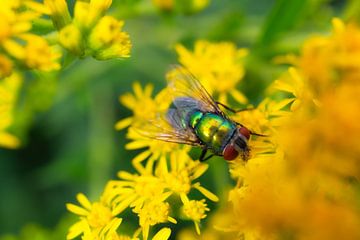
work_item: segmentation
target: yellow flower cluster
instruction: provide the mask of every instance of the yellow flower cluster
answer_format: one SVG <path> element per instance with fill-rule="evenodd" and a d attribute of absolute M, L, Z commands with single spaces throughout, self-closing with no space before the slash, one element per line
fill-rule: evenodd
<path fill-rule="evenodd" d="M 143 239 L 148 239 L 153 226 L 170 222 L 174 224 L 178 223 L 173 212 L 177 212 L 173 204 L 182 205 L 180 217 L 192 220 L 198 233 L 200 234 L 200 221 L 205 218 L 209 209 L 204 199 L 197 200 L 189 198 L 190 191 L 196 190 L 212 201 L 219 201 L 216 196 L 196 181 L 207 169 L 207 164 L 192 160 L 188 154 L 189 147 L 183 147 L 178 144 L 162 142 L 157 140 L 146 138 L 133 127 L 155 117 L 156 113 L 166 110 L 172 101 L 167 89 L 165 89 L 152 98 L 153 87 L 149 85 L 142 88 L 138 82 L 133 85 L 134 94 L 126 94 L 120 97 L 120 102 L 133 111 L 133 116 L 119 121 L 116 125 L 117 130 L 129 127 L 127 136 L 132 141 L 126 145 L 126 149 L 142 149 L 147 148 L 132 160 L 137 173 L 133 174 L 123 171 L 118 172 L 119 180 L 109 181 L 101 197 L 103 204 L 107 209 L 100 210 L 97 214 L 101 213 L 109 217 L 100 217 L 96 219 L 108 219 L 102 227 L 110 228 L 113 219 L 122 214 L 125 209 L 130 209 L 139 219 L 139 229 L 134 236 L 141 233 Z M 70 232 L 68 237 L 71 239 L 80 234 L 85 235 L 84 224 L 79 223 L 85 220 L 80 220 Z M 87 218 L 86 222 L 97 237 L 102 237 L 104 230 L 96 230 Z M 169 229 L 169 234 L 158 239 L 167 239 L 171 233 Z M 69 208 L 69 210 L 81 216 L 82 214 Z M 141 109 L 137 106 L 148 106 Z"/>
<path fill-rule="evenodd" d="M 122 29 L 124 22 L 110 16 L 106 16 L 105 14 L 112 2 L 111 0 L 99 0 L 83 1 L 79 0 L 75 2 L 73 19 L 70 15 L 68 6 L 65 0 L 45 0 L 44 3 L 49 8 L 52 21 L 59 32 L 58 40 L 61 45 L 73 54 L 82 58 L 88 56 L 92 56 L 99 60 L 104 60 L 123 57 L 129 57 L 131 46 L 129 35 L 125 32 L 122 31 Z"/>
<path fill-rule="evenodd" d="M 46 71 L 56 70 L 60 68 L 58 61 L 62 54 L 44 38 L 30 32 L 32 28 L 32 21 L 42 16 L 43 13 L 46 13 L 46 8 L 41 4 L 35 1 L 22 1 L 17 0 L 13 1 L 1 1 L 0 18 L 1 18 L 0 27 L 0 79 L 11 75 L 13 71 L 19 68 L 23 68 Z"/>
<path fill-rule="evenodd" d="M 306 41 L 300 56 L 292 58 L 295 65 L 271 86 L 279 91 L 287 93 L 289 97 L 284 99 L 281 110 L 287 112 L 277 120 L 274 131 L 270 131 L 270 140 L 274 145 L 273 151 L 268 151 L 263 155 L 250 159 L 247 165 L 232 167 L 232 173 L 239 179 L 238 184 L 229 194 L 229 199 L 232 204 L 232 210 L 226 214 L 231 221 L 224 224 L 220 222 L 215 223 L 221 228 L 245 236 L 249 235 L 248 239 L 272 239 L 286 238 L 297 239 L 360 239 L 360 212 L 358 206 L 358 179 L 360 175 L 359 160 L 359 144 L 360 128 L 356 121 L 359 117 L 360 102 L 357 96 L 360 94 L 359 75 L 360 63 L 358 59 L 360 40 L 360 28 L 352 23 L 346 25 L 340 19 L 333 19 L 333 34 L 325 37 L 313 37 Z"/>
<path fill-rule="evenodd" d="M 18 94 L 22 81 L 22 77 L 17 73 L 13 73 L 12 75 L 0 81 L 0 146 L 10 148 L 15 148 L 19 146 L 19 140 L 14 136 L 7 131 L 7 130 L 11 125 L 13 121 L 13 113 L 17 98 Z"/>
<path fill-rule="evenodd" d="M 237 84 L 241 81 L 245 73 L 243 63 L 243 59 L 247 54 L 247 50 L 243 48 L 239 49 L 231 42 L 225 42 L 213 43 L 199 39 L 195 44 L 193 52 L 186 49 L 183 45 L 179 44 L 175 46 L 176 51 L 179 57 L 179 62 L 198 78 L 208 91 L 212 94 L 216 96 L 219 101 L 225 104 L 228 102 L 228 95 L 230 95 L 238 102 L 243 104 L 247 103 L 247 99 L 241 92 L 236 89 Z"/>

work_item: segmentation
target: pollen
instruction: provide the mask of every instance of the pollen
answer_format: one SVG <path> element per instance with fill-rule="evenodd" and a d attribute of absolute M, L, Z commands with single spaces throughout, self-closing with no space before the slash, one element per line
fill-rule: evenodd
<path fill-rule="evenodd" d="M 169 212 L 169 203 L 165 202 L 161 202 L 153 201 L 152 202 L 145 204 L 144 207 L 139 210 L 135 210 L 135 212 L 139 212 L 138 213 L 140 220 L 139 222 L 141 227 L 142 226 L 148 225 L 152 226 L 156 224 L 165 222 L 168 220 Z"/>
<path fill-rule="evenodd" d="M 112 219 L 113 217 L 111 212 L 109 208 L 99 203 L 94 203 L 92 206 L 92 207 L 91 211 L 87 217 L 89 224 L 91 227 L 96 228 L 102 227 L 109 223 Z"/>
<path fill-rule="evenodd" d="M 172 172 L 166 176 L 166 181 L 168 185 L 169 188 L 173 191 L 179 193 L 183 193 L 188 194 L 191 188 L 191 181 L 189 177 L 188 171 L 187 171 L 184 169 L 178 172 Z"/>
<path fill-rule="evenodd" d="M 190 219 L 197 222 L 206 217 L 206 212 L 210 210 L 207 206 L 204 199 L 199 201 L 195 200 L 190 200 L 188 203 L 184 204 L 183 211 L 184 215 Z"/>

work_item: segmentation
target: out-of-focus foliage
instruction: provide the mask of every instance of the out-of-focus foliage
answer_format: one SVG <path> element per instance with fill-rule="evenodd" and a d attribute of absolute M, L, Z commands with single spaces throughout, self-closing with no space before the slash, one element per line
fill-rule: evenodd
<path fill-rule="evenodd" d="M 359 1 L 301 0 L 248 1 L 216 0 L 74 0 L 14 1 L 2 0 L 0 31 L 0 197 L 0 240 L 48 239 L 116 239 L 359 239 L 359 209 L 358 125 L 360 60 Z M 172 99 L 165 87 L 165 79 L 173 76 L 168 66 L 178 62 L 191 71 L 216 99 L 234 108 L 253 108 L 230 116 L 255 132 L 268 137 L 251 136 L 251 156 L 246 164 L 239 158 L 230 164 L 218 156 L 203 164 L 198 161 L 199 149 L 143 138 L 133 127 L 167 109 Z M 67 209 L 77 216 L 67 217 Z"/>

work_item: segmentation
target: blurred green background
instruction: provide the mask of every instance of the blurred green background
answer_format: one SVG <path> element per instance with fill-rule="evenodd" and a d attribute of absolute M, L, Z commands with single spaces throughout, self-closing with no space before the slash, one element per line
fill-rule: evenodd
<path fill-rule="evenodd" d="M 249 48 L 250 53 L 246 60 L 246 75 L 239 87 L 255 105 L 261 99 L 262 93 L 269 82 L 273 81 L 286 66 L 275 66 L 272 57 L 287 53 L 296 53 L 306 37 L 315 33 L 328 34 L 331 24 L 331 18 L 337 16 L 346 20 L 359 18 L 360 1 L 300 0 L 257 0 L 211 0 L 208 7 L 200 12 L 191 14 L 178 11 L 164 13 L 156 9 L 148 0 L 115 0 L 109 14 L 125 20 L 125 29 L 130 35 L 133 45 L 131 57 L 125 60 L 97 61 L 93 59 L 78 60 L 66 67 L 57 75 L 46 74 L 42 75 L 37 74 L 27 75 L 16 114 L 16 123 L 12 130 L 22 139 L 23 145 L 20 149 L 14 150 L 0 149 L 0 236 L 5 235 L 4 239 L 12 239 L 9 234 L 23 234 L 22 239 L 34 239 L 35 232 L 40 232 L 49 239 L 63 239 L 68 227 L 74 222 L 67 212 L 65 206 L 66 202 L 75 202 L 75 197 L 78 192 L 83 192 L 95 201 L 107 181 L 115 177 L 118 170 L 132 170 L 130 161 L 138 152 L 124 150 L 126 131 L 115 132 L 114 125 L 117 120 L 129 116 L 131 112 L 119 104 L 117 97 L 132 90 L 133 81 L 153 84 L 156 92 L 165 86 L 164 75 L 170 64 L 177 63 L 177 56 L 173 48 L 174 44 L 179 42 L 191 49 L 196 39 L 204 39 L 212 41 L 232 41 L 239 47 Z M 205 177 L 211 190 L 220 195 L 228 180 L 226 164 L 216 159 L 210 162 L 210 169 Z M 214 168 L 225 170 L 219 175 L 212 174 Z"/>

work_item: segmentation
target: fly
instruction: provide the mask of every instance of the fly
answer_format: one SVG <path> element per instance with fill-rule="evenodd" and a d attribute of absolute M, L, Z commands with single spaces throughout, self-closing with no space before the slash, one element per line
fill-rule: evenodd
<path fill-rule="evenodd" d="M 240 155 L 243 160 L 248 160 L 250 150 L 248 144 L 251 135 L 265 136 L 253 132 L 241 124 L 230 119 L 229 116 L 222 111 L 219 106 L 221 106 L 234 113 L 239 112 L 234 110 L 219 102 L 216 102 L 196 78 L 183 67 L 177 66 L 169 73 L 168 80 L 168 87 L 173 98 L 172 104 L 164 114 L 158 113 L 158 118 L 152 120 L 147 124 L 141 126 L 142 132 L 149 137 L 168 142 L 200 146 L 202 150 L 199 160 L 204 161 L 215 155 L 220 156 L 229 161 L 236 159 Z M 212 154 L 205 156 L 209 150 Z M 153 127 L 147 128 L 150 124 Z"/>

